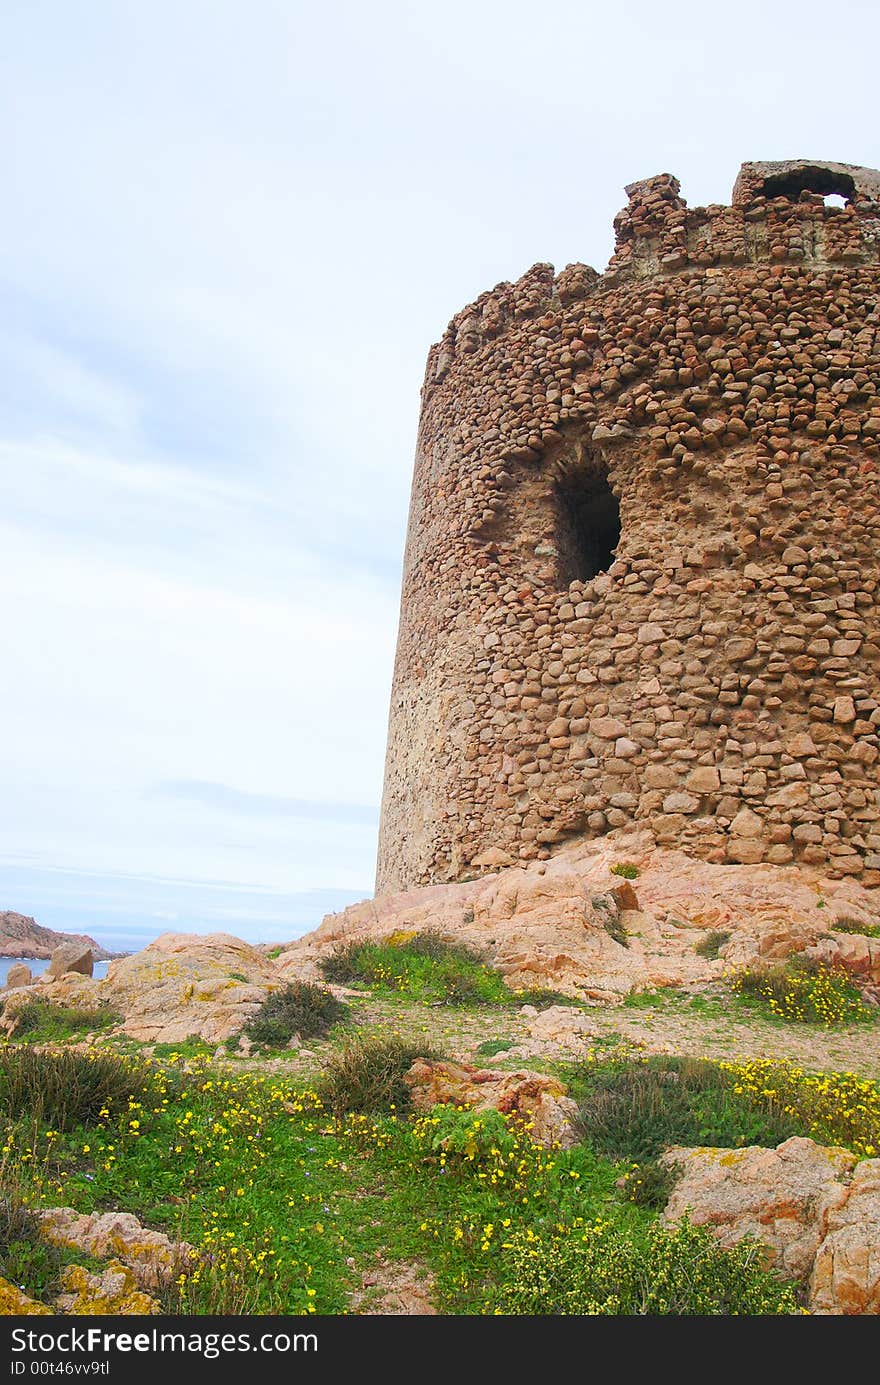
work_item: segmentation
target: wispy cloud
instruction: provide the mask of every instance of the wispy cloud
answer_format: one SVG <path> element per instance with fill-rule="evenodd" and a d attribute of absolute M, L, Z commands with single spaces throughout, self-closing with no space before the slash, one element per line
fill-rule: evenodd
<path fill-rule="evenodd" d="M 738 25 L 714 21 L 703 0 L 683 0 L 678 24 L 649 0 L 604 10 L 572 0 L 510 0 L 447 0 L 442 13 L 403 0 L 311 6 L 266 0 L 123 0 L 100 6 L 46 0 L 4 6 L 0 69 L 0 184 L 4 192 L 0 278 L 0 604 L 4 660 L 0 689 L 0 840 L 9 859 L 111 877 L 160 876 L 293 896 L 327 885 L 361 891 L 372 879 L 389 696 L 409 487 L 425 352 L 461 305 L 538 260 L 606 262 L 625 182 L 669 168 L 692 204 L 726 200 L 740 160 L 819 150 L 853 162 L 876 163 L 874 10 L 860 0 L 837 5 L 865 40 L 846 50 L 846 101 L 803 101 L 803 91 L 827 88 L 828 57 L 815 0 L 804 0 L 795 25 L 786 7 L 741 0 Z M 683 90 L 690 110 L 712 109 L 712 140 L 679 110 Z"/>
<path fill-rule="evenodd" d="M 148 795 L 201 804 L 209 808 L 248 817 L 255 816 L 285 817 L 331 823 L 357 823 L 374 826 L 378 825 L 379 811 L 377 806 L 342 802 L 332 803 L 318 800 L 300 799 L 285 796 L 247 792 L 226 785 L 200 781 L 180 781 L 157 784 L 147 791 Z"/>

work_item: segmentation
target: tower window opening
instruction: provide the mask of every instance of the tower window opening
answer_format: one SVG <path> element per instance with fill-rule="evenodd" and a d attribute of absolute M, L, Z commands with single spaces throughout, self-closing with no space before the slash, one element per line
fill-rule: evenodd
<path fill-rule="evenodd" d="M 804 192 L 823 196 L 826 206 L 845 206 L 855 195 L 855 183 L 851 176 L 836 170 L 814 166 L 803 166 L 787 173 L 768 177 L 760 188 L 760 192 L 768 199 L 783 197 L 796 202 Z"/>
<path fill-rule="evenodd" d="M 619 500 L 611 489 L 604 467 L 579 467 L 563 475 L 555 484 L 556 516 L 556 542 L 560 586 L 564 588 L 575 580 L 585 581 L 607 570 L 612 564 L 621 533 Z"/>

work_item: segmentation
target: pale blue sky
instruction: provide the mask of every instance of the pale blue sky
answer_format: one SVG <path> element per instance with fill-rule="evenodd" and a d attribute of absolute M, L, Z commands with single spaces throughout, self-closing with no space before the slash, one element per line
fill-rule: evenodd
<path fill-rule="evenodd" d="M 0 29 L 0 603 L 6 653 L 0 687 L 0 906 L 36 914 L 44 923 L 109 930 L 223 926 L 249 937 L 292 937 L 332 905 L 371 892 L 409 483 L 425 354 L 452 314 L 480 292 L 540 261 L 606 263 L 624 183 L 664 170 L 677 173 L 690 204 L 727 200 L 741 160 L 807 155 L 878 166 L 875 59 L 879 24 L 874 3 L 685 5 L 449 0 L 441 6 L 252 0 L 4 0 Z"/>

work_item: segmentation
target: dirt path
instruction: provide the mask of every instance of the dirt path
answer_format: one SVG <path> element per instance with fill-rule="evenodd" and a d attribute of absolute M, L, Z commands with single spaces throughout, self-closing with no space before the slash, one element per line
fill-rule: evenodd
<path fill-rule="evenodd" d="M 685 1015 L 643 1012 L 617 1007 L 596 1017 L 599 1036 L 619 1034 L 623 1039 L 642 1044 L 651 1052 L 678 1054 L 730 1060 L 753 1058 L 787 1059 L 808 1070 L 850 1071 L 873 1079 L 880 1079 L 880 1027 L 855 1026 L 846 1030 L 818 1031 L 806 1025 L 774 1025 L 757 1020 L 747 1023 L 732 1018 L 722 1019 Z"/>
<path fill-rule="evenodd" d="M 479 1066 L 506 1067 L 542 1066 L 560 1060 L 572 1061 L 592 1049 L 611 1054 L 616 1046 L 636 1045 L 651 1053 L 679 1054 L 729 1060 L 756 1058 L 787 1059 L 808 1070 L 848 1071 L 880 1081 L 880 1023 L 826 1031 L 802 1024 L 785 1024 L 725 1011 L 721 998 L 708 1006 L 708 1014 L 692 1008 L 686 995 L 673 995 L 654 1008 L 606 1007 L 557 1007 L 549 1035 L 537 1016 L 514 1008 L 459 1009 L 447 1006 L 427 1007 L 372 996 L 356 1003 L 348 1026 L 330 1043 L 311 1043 L 305 1050 L 270 1059 L 249 1059 L 241 1065 L 264 1071 L 268 1068 L 314 1078 L 333 1047 L 337 1047 L 346 1032 L 395 1033 Z"/>

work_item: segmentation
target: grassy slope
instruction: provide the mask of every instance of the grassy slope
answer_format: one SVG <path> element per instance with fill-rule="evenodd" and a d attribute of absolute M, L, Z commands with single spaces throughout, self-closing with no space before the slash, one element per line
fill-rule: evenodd
<path fill-rule="evenodd" d="M 401 1033 L 484 1063 L 494 1047 L 493 1065 L 561 1071 L 593 1121 L 607 1094 L 624 1095 L 633 1110 L 632 1026 L 639 1023 L 649 1044 L 655 1022 L 669 1018 L 685 1032 L 749 1022 L 759 1050 L 767 1033 L 782 1047 L 823 1041 L 805 1026 L 760 1020 L 739 1004 L 733 1017 L 723 997 L 693 999 L 666 993 L 652 1003 L 591 1012 L 601 1030 L 579 1057 L 550 1051 L 525 1063 L 514 1046 L 525 1039 L 526 1018 L 480 983 L 481 1003 L 458 1007 L 436 1003 L 436 971 L 422 959 L 396 979 L 385 977 L 307 1057 L 279 1050 L 218 1062 L 198 1043 L 157 1050 L 147 1086 L 83 1124 L 61 1129 L 33 1112 L 6 1125 L 2 1173 L 4 1184 L 26 1184 L 35 1200 L 89 1211 L 115 1207 L 134 1212 L 146 1223 L 204 1247 L 212 1261 L 199 1280 L 178 1285 L 165 1305 L 171 1310 L 344 1313 L 367 1281 L 380 1298 L 384 1266 L 416 1265 L 428 1275 L 440 1311 L 488 1314 L 502 1307 L 513 1248 L 565 1226 L 567 1235 L 591 1226 L 641 1245 L 656 1213 L 631 1201 L 634 1179 L 620 1186 L 634 1159 L 646 1159 L 663 1141 L 740 1143 L 800 1132 L 847 1143 L 863 1155 L 880 1148 L 880 1094 L 872 1083 L 857 1079 L 812 1081 L 760 1060 L 740 1065 L 724 1082 L 693 1077 L 693 1095 L 672 1110 L 668 1087 L 639 1093 L 641 1132 L 632 1120 L 607 1121 L 573 1151 L 548 1153 L 496 1125 L 455 1116 L 449 1129 L 432 1117 L 413 1123 L 403 1112 L 334 1120 L 313 1093 L 322 1063 L 352 1033 Z M 843 1044 L 859 1038 L 867 1067 L 877 1073 L 878 1035 L 863 1025 L 839 1031 Z M 143 1066 L 136 1046 L 101 1033 L 95 1049 L 123 1051 L 133 1070 Z M 79 1020 L 67 1037 L 82 1038 Z M 47 1034 L 38 1028 L 24 1042 Z"/>

